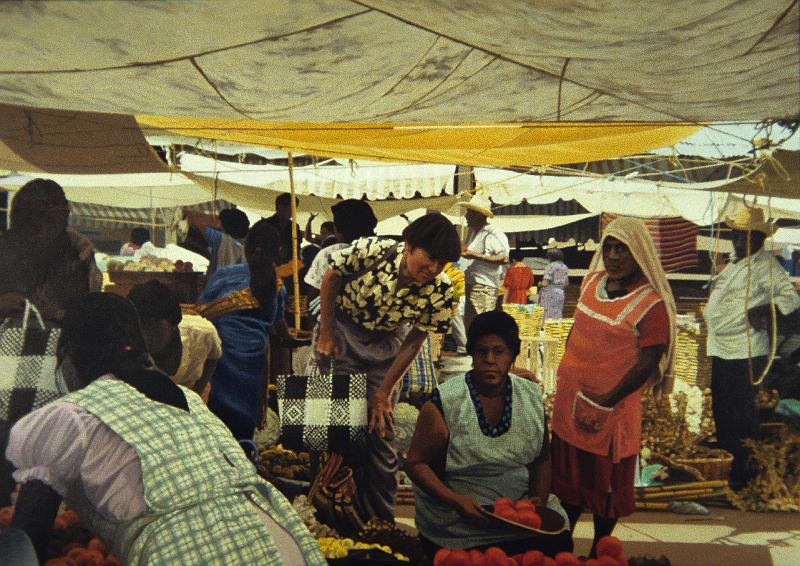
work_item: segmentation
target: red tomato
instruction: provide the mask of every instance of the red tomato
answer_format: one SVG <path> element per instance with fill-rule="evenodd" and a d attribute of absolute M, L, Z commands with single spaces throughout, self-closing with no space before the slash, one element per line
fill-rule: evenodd
<path fill-rule="evenodd" d="M 555 555 L 555 561 L 557 566 L 580 566 L 580 562 L 578 558 L 572 553 L 568 552 L 561 552 Z"/>
<path fill-rule="evenodd" d="M 623 556 L 616 557 L 619 566 L 629 566 L 628 563 L 628 559 Z"/>
<path fill-rule="evenodd" d="M 540 528 L 542 523 L 541 518 L 536 512 L 528 510 L 523 510 L 518 513 L 519 522 L 525 525 L 535 528 Z"/>
<path fill-rule="evenodd" d="M 599 564 L 598 560 L 594 558 L 591 558 L 586 561 L 586 565 L 584 566 L 599 566 Z"/>
<path fill-rule="evenodd" d="M 462 549 L 453 549 L 450 553 L 446 561 L 446 566 L 471 566 L 471 560 L 470 556 L 468 552 Z"/>
<path fill-rule="evenodd" d="M 483 554 L 479 551 L 475 549 L 469 551 L 472 566 L 486 566 L 486 560 Z"/>
<path fill-rule="evenodd" d="M 502 498 L 497 498 L 494 503 L 494 507 L 501 506 L 513 506 L 513 502 L 510 498 L 506 497 L 500 497 Z"/>
<path fill-rule="evenodd" d="M 99 552 L 104 556 L 107 554 L 107 549 L 105 543 L 100 539 L 94 536 L 87 544 L 87 548 L 91 550 L 95 550 Z"/>
<path fill-rule="evenodd" d="M 14 506 L 7 506 L 0 509 L 0 528 L 5 528 L 10 527 L 13 519 L 14 513 Z"/>
<path fill-rule="evenodd" d="M 612 556 L 604 555 L 606 556 L 599 556 L 597 560 L 599 566 L 619 566 L 619 563 L 616 557 Z"/>
<path fill-rule="evenodd" d="M 490 547 L 485 551 L 484 555 L 486 563 L 486 566 L 506 566 L 508 557 L 506 553 L 501 549 L 497 547 Z"/>
<path fill-rule="evenodd" d="M 543 559 L 542 566 L 557 566 L 557 565 L 554 559 L 546 555 Z"/>
<path fill-rule="evenodd" d="M 525 553 L 523 557 L 523 566 L 543 566 L 544 554 L 540 551 L 536 550 L 532 550 Z"/>
<path fill-rule="evenodd" d="M 596 552 L 598 557 L 607 556 L 617 557 L 622 555 L 622 551 L 623 549 L 621 541 L 616 537 L 610 535 L 601 538 L 597 543 Z"/>
<path fill-rule="evenodd" d="M 110 554 L 109 554 L 105 557 L 104 561 L 103 566 L 120 566 L 120 563 L 116 557 Z"/>
<path fill-rule="evenodd" d="M 502 506 L 495 510 L 495 514 L 505 519 L 516 522 L 519 522 L 519 514 L 513 508 L 509 507 Z"/>
<path fill-rule="evenodd" d="M 535 506 L 531 501 L 526 499 L 518 500 L 514 505 L 515 510 L 520 511 L 524 510 L 528 510 L 535 511 Z"/>
<path fill-rule="evenodd" d="M 445 566 L 447 562 L 448 557 L 451 551 L 445 548 L 441 548 L 435 553 L 433 561 L 433 566 Z"/>
<path fill-rule="evenodd" d="M 80 524 L 80 521 L 77 514 L 73 511 L 68 510 L 58 516 L 63 519 L 67 526 L 76 526 Z"/>
<path fill-rule="evenodd" d="M 523 566 L 523 560 L 524 554 L 522 553 L 518 553 L 520 554 L 517 554 L 512 557 L 515 562 L 516 566 Z"/>

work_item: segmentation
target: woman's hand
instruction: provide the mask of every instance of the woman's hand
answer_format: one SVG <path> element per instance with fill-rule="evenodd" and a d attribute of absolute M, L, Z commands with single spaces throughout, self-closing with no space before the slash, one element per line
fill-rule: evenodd
<path fill-rule="evenodd" d="M 319 336 L 316 346 L 316 353 L 322 356 L 329 357 L 332 355 L 336 355 L 341 354 L 341 352 L 332 333 L 328 331 L 323 331 L 321 328 Z"/>
<path fill-rule="evenodd" d="M 379 389 L 368 398 L 369 428 L 371 434 L 376 428 L 380 437 L 384 437 L 387 430 L 394 432 L 394 425 L 392 405 L 390 399 L 390 395 L 383 392 Z"/>
<path fill-rule="evenodd" d="M 488 523 L 488 517 L 484 514 L 479 505 L 472 496 L 457 494 L 454 498 L 452 505 L 462 519 L 468 522 L 482 527 Z"/>
<path fill-rule="evenodd" d="M 94 255 L 95 250 L 94 246 L 90 240 L 85 235 L 70 227 L 69 226 L 66 230 L 72 244 L 78 253 L 81 261 L 85 261 Z"/>

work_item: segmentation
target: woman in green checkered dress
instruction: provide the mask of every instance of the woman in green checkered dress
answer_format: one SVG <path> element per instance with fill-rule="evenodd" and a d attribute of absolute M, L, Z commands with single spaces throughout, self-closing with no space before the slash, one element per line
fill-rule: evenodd
<path fill-rule="evenodd" d="M 210 412 L 196 394 L 173 383 L 167 376 L 151 368 L 134 307 L 126 299 L 96 292 L 81 300 L 67 313 L 58 350 L 60 368 L 74 368 L 63 375 L 70 394 L 20 420 L 11 432 L 7 457 L 17 469 L 14 477 L 24 485 L 17 502 L 14 524 L 29 534 L 43 559 L 47 537 L 62 497 L 79 515 L 83 524 L 104 540 L 123 564 L 149 565 L 252 564 L 326 564 L 314 540 L 287 500 L 272 486 L 260 478 L 224 424 Z"/>

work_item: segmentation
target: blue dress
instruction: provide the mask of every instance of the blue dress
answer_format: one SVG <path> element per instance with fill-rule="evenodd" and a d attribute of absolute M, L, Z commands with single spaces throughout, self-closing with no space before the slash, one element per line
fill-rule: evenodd
<path fill-rule="evenodd" d="M 271 316 L 266 318 L 257 310 L 241 311 L 220 316 L 212 321 L 221 338 L 223 352 L 211 381 L 212 387 L 208 407 L 226 424 L 237 439 L 252 438 L 259 414 L 261 396 L 264 385 L 265 355 L 268 335 L 274 321 L 282 317 L 286 292 L 282 286 L 275 300 Z M 198 302 L 208 303 L 250 286 L 250 278 L 248 264 L 236 264 L 220 268 L 211 276 Z"/>

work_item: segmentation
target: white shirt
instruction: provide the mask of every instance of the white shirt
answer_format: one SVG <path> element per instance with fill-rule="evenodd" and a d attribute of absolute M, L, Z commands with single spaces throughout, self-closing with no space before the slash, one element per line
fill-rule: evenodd
<path fill-rule="evenodd" d="M 141 463 L 135 450 L 101 420 L 85 409 L 69 401 L 57 400 L 25 416 L 16 423 L 10 433 L 6 456 L 16 469 L 12 476 L 19 484 L 39 479 L 64 497 L 72 490 L 80 489 L 93 507 L 107 518 L 124 521 L 131 520 L 149 511 L 145 500 Z M 256 512 L 270 533 L 284 564 L 306 564 L 300 548 L 288 531 L 253 503 Z M 99 379 L 115 379 L 109 375 Z"/>
<path fill-rule="evenodd" d="M 308 284 L 317 289 L 321 289 L 321 284 L 326 271 L 330 266 L 330 256 L 336 251 L 348 247 L 349 244 L 343 243 L 336 243 L 320 250 L 314 259 L 305 276 L 304 281 Z"/>
<path fill-rule="evenodd" d="M 772 297 L 778 310 L 785 316 L 800 307 L 800 299 L 788 275 L 773 256 L 764 248 L 749 257 L 727 265 L 713 284 L 707 305 L 702 313 L 708 327 L 707 355 L 727 359 L 746 359 L 749 353 L 753 356 L 769 355 L 769 330 L 757 331 L 749 326 L 749 337 L 745 330 L 745 298 L 748 282 L 748 270 L 750 281 L 749 297 L 747 303 L 747 309 L 769 304 Z M 773 284 L 770 288 L 770 277 Z"/>
<path fill-rule="evenodd" d="M 218 333 L 212 322 L 198 315 L 183 315 L 179 328 L 182 344 L 182 352 L 180 365 L 176 373 L 171 378 L 175 383 L 192 388 L 202 374 L 203 368 L 207 360 L 218 360 L 222 354 L 222 344 Z"/>
<path fill-rule="evenodd" d="M 509 242 L 505 234 L 490 224 L 487 224 L 472 237 L 468 237 L 466 244 L 469 251 L 483 255 L 502 255 L 508 257 L 510 252 Z M 500 275 L 503 265 L 475 259 L 477 260 L 470 260 L 464 272 L 466 285 L 478 284 L 498 288 L 501 280 Z"/>

